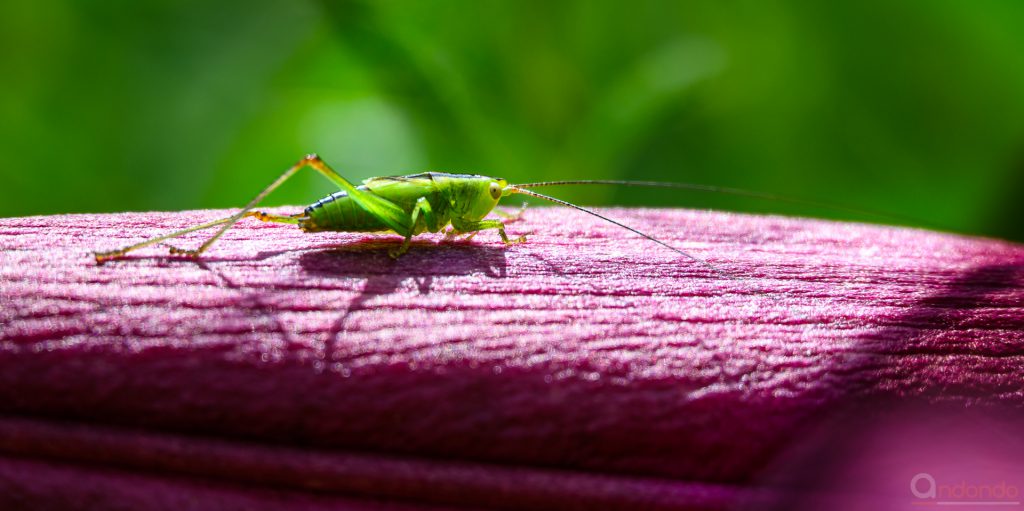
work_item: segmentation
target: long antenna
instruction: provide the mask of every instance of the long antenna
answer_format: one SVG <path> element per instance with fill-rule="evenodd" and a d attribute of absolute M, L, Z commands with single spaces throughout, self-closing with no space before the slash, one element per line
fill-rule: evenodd
<path fill-rule="evenodd" d="M 510 190 L 514 193 L 522 194 L 538 198 L 575 209 L 586 213 L 623 228 L 658 244 L 710 269 L 719 275 L 730 280 L 740 281 L 741 279 L 729 274 L 706 261 L 681 250 L 638 230 L 586 208 L 556 198 L 520 188 L 521 185 L 508 185 L 505 189 Z"/>
<path fill-rule="evenodd" d="M 658 187 L 718 193 L 772 200 L 822 208 L 885 219 L 911 224 L 924 225 L 929 224 L 918 219 L 874 211 L 866 210 L 844 205 L 748 190 L 735 188 L 686 183 L 651 181 L 608 180 L 562 180 L 558 181 L 546 181 L 513 185 L 519 189 L 566 185 L 612 185 Z"/>

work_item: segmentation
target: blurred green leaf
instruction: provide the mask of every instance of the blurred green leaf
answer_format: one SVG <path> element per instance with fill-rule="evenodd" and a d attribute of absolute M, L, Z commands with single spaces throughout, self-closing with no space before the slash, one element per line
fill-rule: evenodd
<path fill-rule="evenodd" d="M 993 1 L 738 2 L 436 0 L 247 2 L 43 0 L 0 4 L 0 172 L 0 215 L 239 206 L 304 153 L 317 151 L 352 179 L 425 170 L 447 170 L 499 175 L 518 182 L 557 178 L 661 179 L 740 187 L 811 198 L 921 218 L 948 229 L 1024 240 L 1020 194 L 1024 174 L 1024 3 Z M 843 213 L 739 198 L 629 189 L 565 188 L 559 196 L 584 203 L 717 208 L 850 218 Z M 331 189 L 314 175 L 307 175 L 274 194 L 272 203 L 307 204 Z"/>

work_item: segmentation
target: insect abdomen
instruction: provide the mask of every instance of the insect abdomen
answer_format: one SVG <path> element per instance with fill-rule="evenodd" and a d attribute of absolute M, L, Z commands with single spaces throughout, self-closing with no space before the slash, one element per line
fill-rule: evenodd
<path fill-rule="evenodd" d="M 304 212 L 304 216 L 299 218 L 299 227 L 308 232 L 326 231 L 372 232 L 389 230 L 389 228 L 375 217 L 368 213 L 351 199 L 346 192 L 341 191 L 327 196 L 306 208 Z M 366 186 L 359 186 L 358 189 L 365 190 Z"/>

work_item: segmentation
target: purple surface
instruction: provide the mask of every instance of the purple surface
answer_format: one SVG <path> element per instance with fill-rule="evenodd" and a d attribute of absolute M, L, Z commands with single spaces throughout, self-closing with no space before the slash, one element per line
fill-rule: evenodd
<path fill-rule="evenodd" d="M 0 414 L 5 415 L 0 484 L 23 489 L 52 471 L 107 469 L 233 481 L 255 492 L 273 484 L 232 470 L 205 472 L 212 460 L 161 468 L 161 456 L 90 458 L 87 439 L 53 453 L 28 440 L 27 416 L 73 439 L 77 422 L 121 432 L 113 450 L 131 454 L 143 435 L 167 435 L 179 442 L 224 442 L 234 449 L 291 448 L 286 458 L 317 455 L 414 463 L 412 480 L 384 470 L 364 488 L 280 483 L 291 490 L 462 506 L 564 508 L 574 495 L 587 495 L 589 508 L 615 504 L 666 508 L 720 508 L 737 503 L 778 456 L 801 441 L 803 431 L 840 410 L 899 400 L 958 407 L 1020 409 L 1024 403 L 1020 371 L 1024 350 L 1024 246 L 903 228 L 680 210 L 605 210 L 609 214 L 712 263 L 740 279 L 732 281 L 611 225 L 562 209 L 534 209 L 510 227 L 510 233 L 534 232 L 527 244 L 505 248 L 488 232 L 469 242 L 446 242 L 427 236 L 396 262 L 385 254 L 398 238 L 338 233 L 307 235 L 290 226 L 243 222 L 198 262 L 168 259 L 158 247 L 97 268 L 86 252 L 109 249 L 226 214 L 214 211 L 0 219 Z M 445 484 L 479 489 L 462 497 L 445 496 L 442 483 L 422 484 L 453 466 L 464 469 Z M 504 471 L 522 471 L 530 477 L 499 477 Z M 203 233 L 176 244 L 196 245 Z"/>

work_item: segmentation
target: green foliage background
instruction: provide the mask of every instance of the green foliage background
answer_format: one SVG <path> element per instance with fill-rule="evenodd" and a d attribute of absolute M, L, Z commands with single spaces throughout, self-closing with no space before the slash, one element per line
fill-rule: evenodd
<path fill-rule="evenodd" d="M 1021 192 L 1024 178 L 1024 1 L 705 1 L 359 1 L 17 0 L 0 5 L 0 216 L 74 212 L 229 207 L 241 205 L 301 155 L 314 150 L 350 178 L 440 170 L 499 175 L 518 182 L 553 178 L 618 178 L 687 181 L 782 193 L 916 217 L 951 230 L 1024 240 Z M 557 190 L 559 196 L 584 203 L 700 207 L 837 217 L 847 215 L 742 198 L 598 187 Z M 308 204 L 331 189 L 311 172 L 272 197 L 275 204 Z"/>

